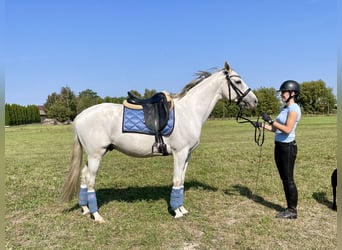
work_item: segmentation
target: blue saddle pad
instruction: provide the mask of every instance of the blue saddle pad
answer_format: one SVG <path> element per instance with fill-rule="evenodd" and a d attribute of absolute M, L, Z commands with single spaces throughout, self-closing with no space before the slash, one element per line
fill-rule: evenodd
<path fill-rule="evenodd" d="M 123 115 L 123 119 L 122 132 L 139 133 L 151 135 L 155 134 L 152 130 L 148 129 L 145 125 L 144 118 L 144 112 L 143 110 L 131 109 L 127 107 L 124 107 Z M 171 134 L 173 130 L 174 126 L 174 109 L 172 109 L 169 114 L 169 119 L 166 126 L 164 128 L 161 132 L 163 136 L 167 136 Z"/>

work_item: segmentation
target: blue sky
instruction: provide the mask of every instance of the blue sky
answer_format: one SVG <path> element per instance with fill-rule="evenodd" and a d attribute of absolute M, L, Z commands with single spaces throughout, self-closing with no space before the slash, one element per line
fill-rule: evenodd
<path fill-rule="evenodd" d="M 337 93 L 337 0 L 289 0 L 285 1 L 263 0 L 243 0 L 239 1 L 227 0 L 142 1 L 136 0 L 115 1 L 107 0 L 6 0 L 5 7 L 5 102 L 23 105 L 36 104 L 44 104 L 48 95 L 54 92 L 59 93 L 62 87 L 67 86 L 76 94 L 89 88 L 102 97 L 108 96 L 113 97 L 126 96 L 127 91 L 134 89 L 143 94 L 145 89 L 166 90 L 176 94 L 190 81 L 195 78 L 194 74 L 200 70 L 207 70 L 213 67 L 222 68 L 226 60 L 240 74 L 251 88 L 270 87 L 278 88 L 284 80 L 293 79 L 299 82 L 317 80 L 321 79 Z"/>

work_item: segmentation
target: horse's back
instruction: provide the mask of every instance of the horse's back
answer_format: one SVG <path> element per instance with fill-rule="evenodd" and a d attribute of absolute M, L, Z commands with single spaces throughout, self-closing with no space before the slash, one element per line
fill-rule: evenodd
<path fill-rule="evenodd" d="M 122 110 L 123 105 L 122 104 L 108 103 L 102 103 L 89 107 L 81 112 L 81 113 L 77 115 L 74 121 L 76 123 L 80 121 L 92 119 L 96 118 L 99 119 L 106 118 L 113 116 L 117 111 Z"/>

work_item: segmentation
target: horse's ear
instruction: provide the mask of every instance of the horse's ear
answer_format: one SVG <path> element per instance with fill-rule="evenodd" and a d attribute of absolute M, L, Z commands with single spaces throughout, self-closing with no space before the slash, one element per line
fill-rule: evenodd
<path fill-rule="evenodd" d="M 224 65 L 224 66 L 227 71 L 229 72 L 230 71 L 230 67 L 228 63 L 226 61 Z"/>

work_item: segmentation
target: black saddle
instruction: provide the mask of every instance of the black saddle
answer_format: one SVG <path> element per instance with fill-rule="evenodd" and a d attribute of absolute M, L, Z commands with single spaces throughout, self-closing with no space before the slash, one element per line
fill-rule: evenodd
<path fill-rule="evenodd" d="M 162 92 L 157 93 L 150 98 L 146 99 L 140 98 L 129 92 L 128 94 L 127 102 L 136 105 L 142 105 L 144 113 L 144 118 L 146 127 L 153 131 L 155 134 L 156 141 L 152 148 L 153 153 L 160 154 L 164 155 L 167 154 L 166 146 L 163 142 L 162 135 L 161 137 L 161 132 L 167 124 L 169 117 L 169 109 L 171 104 L 168 103 L 166 95 Z"/>
<path fill-rule="evenodd" d="M 164 102 L 164 98 L 166 101 L 166 97 L 165 94 L 161 92 L 157 93 L 151 97 L 146 99 L 140 98 L 136 96 L 130 92 L 128 92 L 128 97 L 127 101 L 132 104 L 142 105 L 145 104 L 152 104 L 162 102 Z"/>

